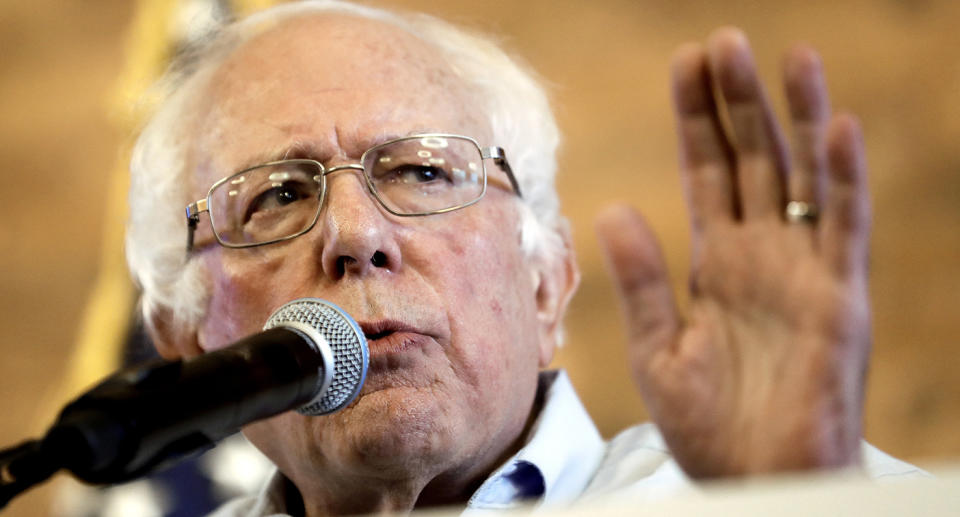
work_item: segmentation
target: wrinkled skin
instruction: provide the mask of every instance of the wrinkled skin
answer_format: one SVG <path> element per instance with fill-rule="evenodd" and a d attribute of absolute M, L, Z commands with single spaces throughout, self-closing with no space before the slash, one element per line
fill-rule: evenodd
<path fill-rule="evenodd" d="M 245 427 L 246 436 L 272 459 L 299 490 L 307 515 L 407 510 L 422 505 L 463 502 L 489 472 L 516 450 L 533 411 L 538 369 L 551 361 L 559 319 L 578 277 L 571 257 L 561 257 L 552 268 L 529 261 L 520 248 L 519 204 L 503 172 L 489 161 L 490 185 L 484 200 L 463 210 L 426 217 L 395 217 L 374 200 L 358 171 L 342 171 L 329 176 L 326 201 L 316 228 L 293 240 L 250 249 L 230 249 L 216 245 L 206 220 L 197 233 L 197 255 L 210 274 L 208 316 L 192 341 L 158 334 L 158 348 L 168 356 L 188 356 L 221 347 L 259 330 L 270 314 L 285 302 L 302 297 L 318 297 L 337 303 L 373 335 L 388 329 L 392 334 L 370 341 L 371 362 L 367 380 L 356 403 L 333 415 L 319 418 L 288 413 Z M 464 134 L 492 146 L 490 126 L 471 111 L 471 93 L 421 40 L 378 23 L 339 15 L 283 22 L 237 49 L 207 82 L 194 128 L 192 196 L 199 200 L 214 181 L 244 167 L 283 157 L 313 158 L 329 166 L 355 162 L 366 148 L 391 138 L 429 131 Z"/>
<path fill-rule="evenodd" d="M 788 146 L 759 83 L 745 36 L 735 29 L 720 29 L 713 34 L 706 45 L 690 44 L 680 47 L 673 58 L 672 86 L 680 148 L 681 164 L 693 230 L 690 312 L 684 317 L 678 314 L 658 244 L 642 218 L 626 206 L 612 207 L 601 215 L 597 228 L 619 287 L 629 335 L 629 349 L 635 381 L 678 462 L 693 477 L 713 477 L 856 464 L 861 430 L 864 377 L 870 345 L 867 269 L 869 209 L 864 153 L 858 124 L 849 114 L 831 115 L 818 55 L 804 45 L 794 48 L 785 58 L 784 77 L 793 131 L 792 145 Z M 821 206 L 817 223 L 786 222 L 783 209 L 789 199 Z M 726 104 L 730 134 L 724 131 L 713 86 Z"/>
<path fill-rule="evenodd" d="M 744 38 L 735 31 L 721 30 L 705 46 L 685 45 L 674 58 L 673 86 L 683 169 L 694 230 L 691 310 L 684 321 L 677 312 L 662 258 L 650 229 L 634 211 L 616 206 L 602 214 L 597 228 L 621 290 L 636 381 L 678 462 L 692 476 L 709 477 L 850 464 L 857 460 L 864 371 L 869 348 L 866 262 L 869 216 L 859 131 L 851 116 L 830 116 L 818 60 L 811 50 L 800 47 L 787 57 L 786 81 L 794 131 L 792 157 L 760 88 Z M 190 356 L 220 347 L 258 330 L 271 311 L 293 298 L 312 296 L 330 299 L 366 325 L 402 325 L 406 330 L 373 345 L 370 379 L 357 403 L 333 416 L 315 419 L 289 413 L 250 426 L 244 430 L 298 488 L 307 515 L 408 510 L 419 505 L 464 502 L 480 480 L 517 448 L 535 410 L 536 371 L 552 358 L 558 324 L 578 280 L 571 253 L 548 265 L 528 262 L 519 249 L 518 209 L 501 171 L 493 170 L 488 197 L 470 208 L 440 216 L 411 219 L 390 216 L 375 203 L 354 171 L 331 176 L 327 201 L 316 228 L 295 240 L 260 248 L 232 250 L 213 245 L 208 224 L 197 231 L 198 255 L 210 274 L 208 316 L 195 336 L 181 336 L 158 317 L 151 325 L 159 350 L 168 357 Z M 283 156 L 309 157 L 333 165 L 355 161 L 364 149 L 387 138 L 431 130 L 465 134 L 492 146 L 490 125 L 473 115 L 470 93 L 420 41 L 374 22 L 337 16 L 282 23 L 235 51 L 207 84 L 191 135 L 196 141 L 190 161 L 193 200 L 202 197 L 211 183 L 245 166 Z M 787 198 L 814 202 L 823 208 L 818 224 L 787 224 L 781 215 Z M 717 85 L 728 106 L 733 135 L 725 134 L 710 87 Z"/>

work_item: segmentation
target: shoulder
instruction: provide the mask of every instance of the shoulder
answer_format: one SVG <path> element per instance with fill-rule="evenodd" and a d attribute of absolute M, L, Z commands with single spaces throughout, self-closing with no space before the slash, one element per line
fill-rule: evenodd
<path fill-rule="evenodd" d="M 208 517 L 288 517 L 283 501 L 285 500 L 285 478 L 277 469 L 267 479 L 258 494 L 238 497 L 227 502 L 208 515 Z"/>
<path fill-rule="evenodd" d="M 623 430 L 607 444 L 605 454 L 593 478 L 584 493 L 584 497 L 590 498 L 610 495 L 626 490 L 634 494 L 652 498 L 658 498 L 691 489 L 693 485 L 673 459 L 666 444 L 656 426 L 651 423 L 645 423 Z"/>
<path fill-rule="evenodd" d="M 230 500 L 222 505 L 213 512 L 207 515 L 209 517 L 252 517 L 259 514 L 254 513 L 257 503 L 258 496 L 245 496 Z"/>
<path fill-rule="evenodd" d="M 607 443 L 604 456 L 593 478 L 583 493 L 584 498 L 627 494 L 644 499 L 656 499 L 696 490 L 695 482 L 688 477 L 674 460 L 660 432 L 653 423 L 645 423 L 624 430 Z M 863 440 L 862 445 L 862 468 L 867 477 L 879 482 L 922 477 L 932 477 L 929 473 L 913 465 L 892 457 Z"/>
<path fill-rule="evenodd" d="M 864 470 L 868 477 L 879 482 L 892 481 L 899 479 L 934 477 L 926 471 L 916 466 L 893 457 L 870 444 L 864 440 L 861 445 L 861 456 Z"/>

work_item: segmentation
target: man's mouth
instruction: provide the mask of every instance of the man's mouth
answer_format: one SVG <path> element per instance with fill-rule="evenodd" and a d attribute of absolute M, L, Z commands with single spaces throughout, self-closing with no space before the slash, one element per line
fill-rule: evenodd
<path fill-rule="evenodd" d="M 428 337 L 417 329 L 401 322 L 393 320 L 380 320 L 369 322 L 360 322 L 359 324 L 367 340 L 371 356 L 384 355 L 401 352 L 415 346 L 419 345 L 422 340 Z"/>
<path fill-rule="evenodd" d="M 396 332 L 409 331 L 413 330 L 409 326 L 394 320 L 384 319 L 382 320 L 358 322 L 365 336 L 370 341 L 380 339 Z"/>

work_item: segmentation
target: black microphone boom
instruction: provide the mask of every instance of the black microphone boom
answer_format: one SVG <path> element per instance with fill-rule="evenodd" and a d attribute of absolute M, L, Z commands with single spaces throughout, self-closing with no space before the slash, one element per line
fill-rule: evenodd
<path fill-rule="evenodd" d="M 54 426 L 43 440 L 43 447 L 63 458 L 65 467 L 82 480 L 94 483 L 114 483 L 140 476 L 169 459 L 212 446 L 215 442 L 235 432 L 243 425 L 302 405 L 313 397 L 322 373 L 328 367 L 314 350 L 310 339 L 298 330 L 277 327 L 245 339 L 227 348 L 188 360 L 155 363 L 121 372 L 109 378 L 65 408 Z"/>
<path fill-rule="evenodd" d="M 357 396 L 364 379 L 369 358 L 364 337 L 356 323 L 334 304 L 318 299 L 299 299 L 282 307 L 267 321 L 267 329 L 225 348 L 187 360 L 157 361 L 118 372 L 67 406 L 43 440 L 27 442 L 0 455 L 3 481 L 0 506 L 27 487 L 40 482 L 62 467 L 89 483 L 116 483 L 136 478 L 158 467 L 209 447 L 248 423 L 298 408 L 307 415 L 325 414 L 345 407 Z"/>

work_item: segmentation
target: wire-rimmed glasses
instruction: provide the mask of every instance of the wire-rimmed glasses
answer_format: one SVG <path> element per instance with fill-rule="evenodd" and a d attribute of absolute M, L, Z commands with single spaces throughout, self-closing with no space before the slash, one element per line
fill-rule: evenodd
<path fill-rule="evenodd" d="M 211 186 L 206 197 L 188 205 L 186 211 L 188 226 L 188 252 L 193 246 L 193 236 L 201 212 L 208 212 L 215 237 L 221 245 L 233 248 L 253 247 L 291 239 L 308 232 L 317 222 L 326 194 L 326 177 L 336 171 L 350 169 L 362 171 L 369 193 L 390 213 L 399 216 L 423 216 L 448 212 L 469 206 L 479 201 L 486 193 L 487 177 L 484 160 L 491 159 L 506 173 L 515 193 L 520 196 L 519 186 L 502 149 L 498 147 L 482 147 L 472 138 L 452 134 L 430 133 L 397 138 L 377 145 L 362 153 L 360 162 L 327 168 L 320 162 L 308 159 L 288 159 L 269 162 L 248 168 L 221 179 Z"/>

